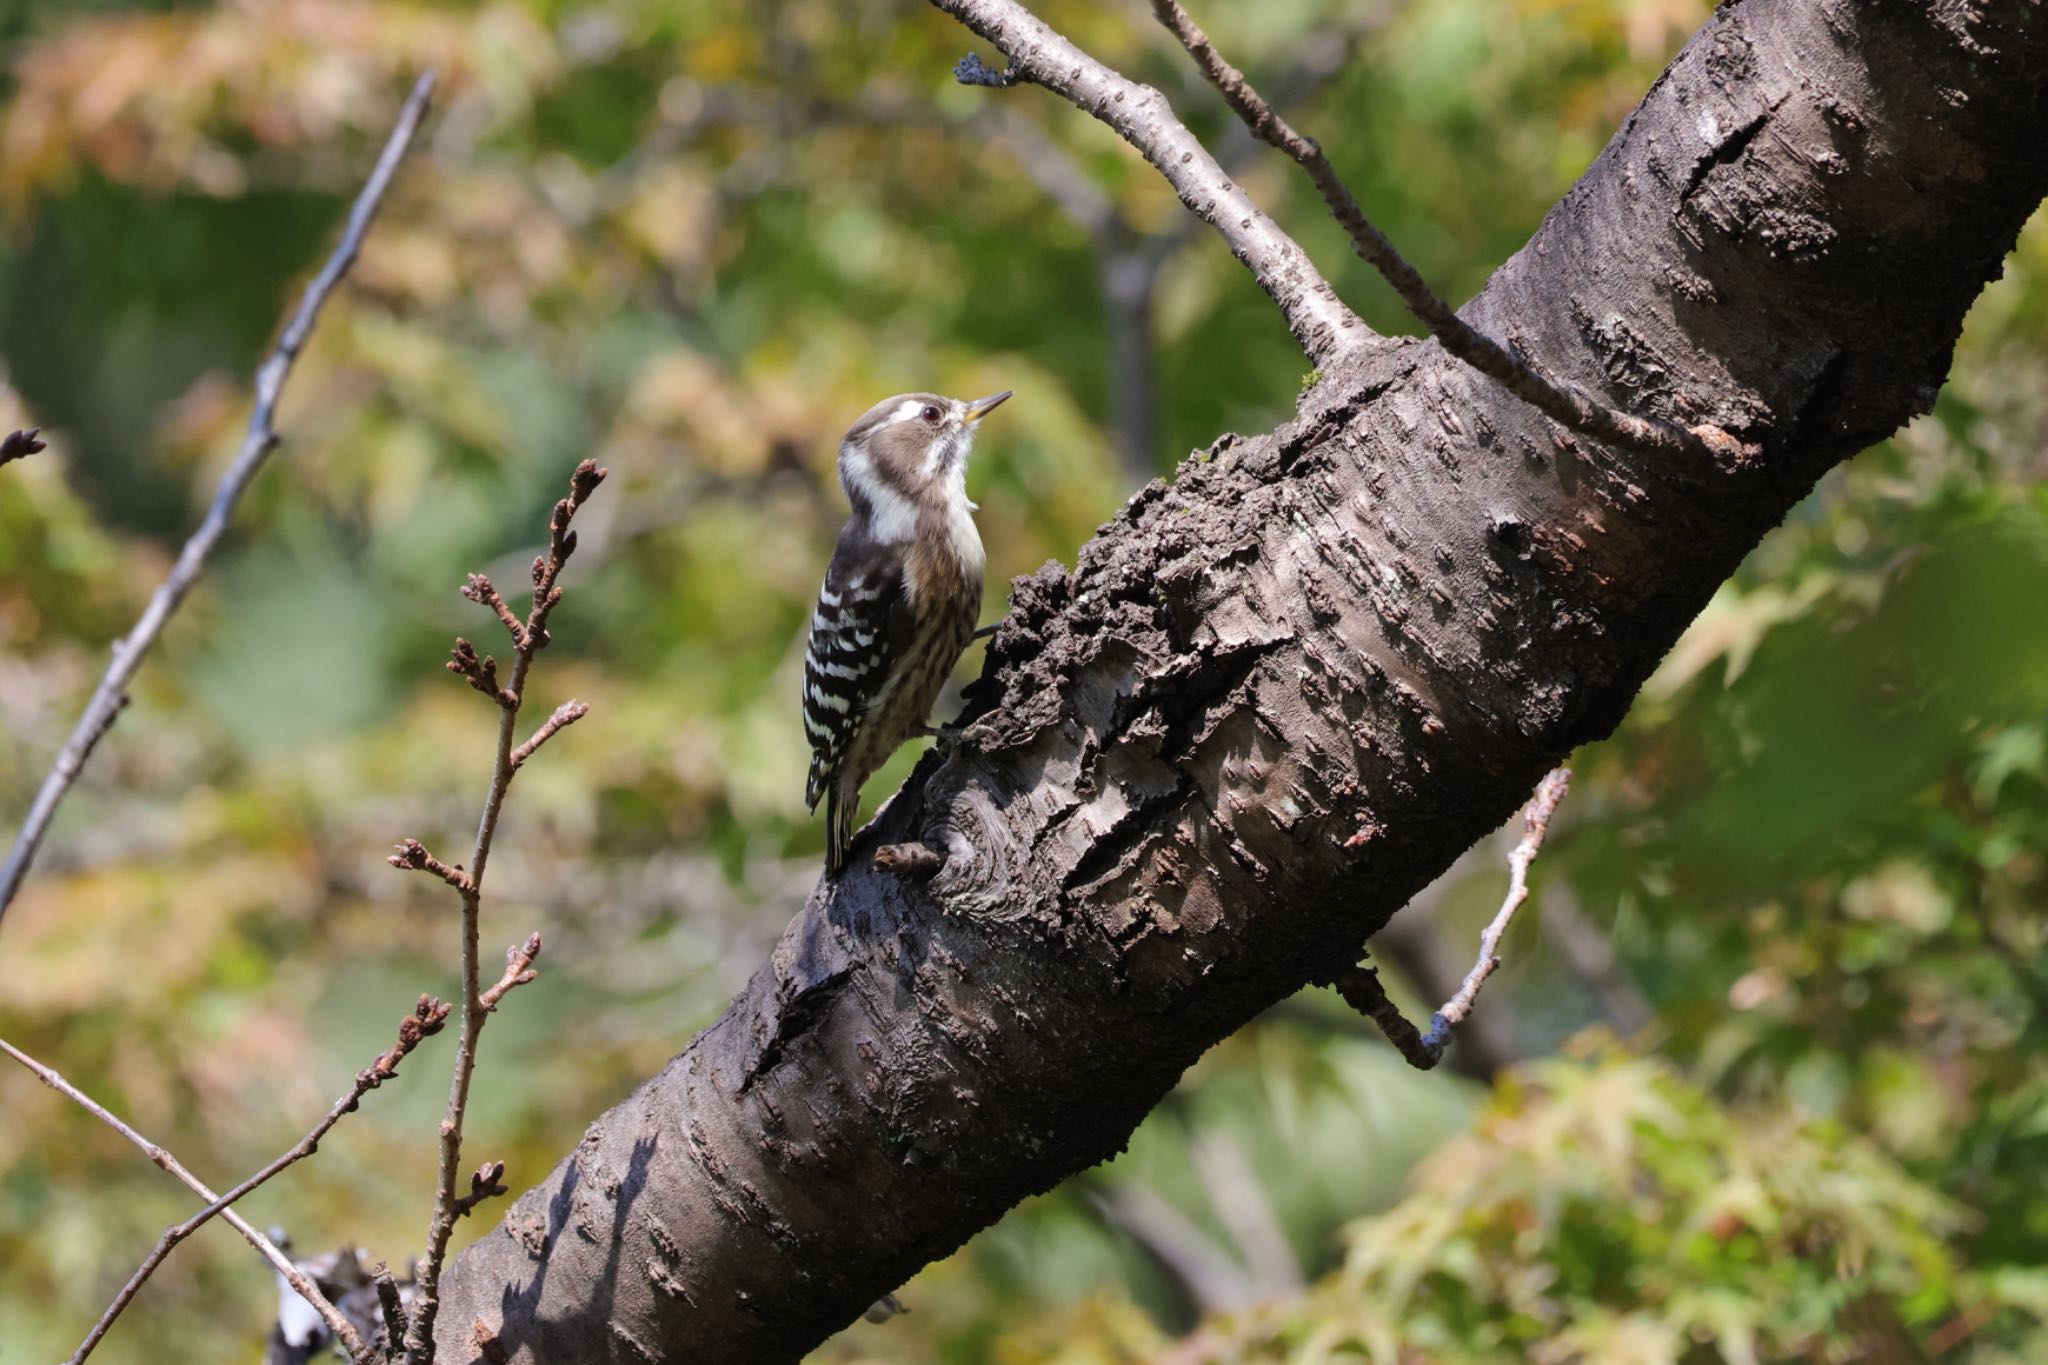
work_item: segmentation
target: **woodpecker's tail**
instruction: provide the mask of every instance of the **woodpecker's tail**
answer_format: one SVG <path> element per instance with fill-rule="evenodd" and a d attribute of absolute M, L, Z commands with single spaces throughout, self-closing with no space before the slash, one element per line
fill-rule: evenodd
<path fill-rule="evenodd" d="M 858 809 L 858 791 L 846 791 L 836 780 L 826 789 L 827 831 L 826 871 L 829 876 L 838 876 L 845 869 Z"/>

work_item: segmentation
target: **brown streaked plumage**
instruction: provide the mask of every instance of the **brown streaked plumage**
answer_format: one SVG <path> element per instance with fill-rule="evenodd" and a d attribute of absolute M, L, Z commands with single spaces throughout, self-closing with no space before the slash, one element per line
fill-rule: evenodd
<path fill-rule="evenodd" d="M 826 799 L 828 826 L 827 872 L 836 874 L 844 868 L 862 785 L 906 739 L 925 733 L 930 707 L 975 630 L 980 609 L 984 555 L 964 485 L 965 466 L 980 419 L 1011 395 L 1006 391 L 971 403 L 922 392 L 895 396 L 878 404 L 855 422 L 842 442 L 837 463 L 853 511 L 838 540 L 814 614 L 806 659 L 803 710 L 813 753 L 806 798 L 811 808 Z"/>

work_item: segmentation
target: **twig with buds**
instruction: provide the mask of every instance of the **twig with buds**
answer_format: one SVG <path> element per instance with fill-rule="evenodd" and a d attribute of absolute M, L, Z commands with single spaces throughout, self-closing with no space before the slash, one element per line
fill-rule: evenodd
<path fill-rule="evenodd" d="M 454 1223 L 484 1199 L 504 1192 L 502 1163 L 491 1163 L 470 1177 L 470 1195 L 458 1195 L 464 1122 L 482 1026 L 508 992 L 535 979 L 534 964 L 543 947 L 537 932 L 508 951 L 506 971 L 494 985 L 483 987 L 479 965 L 481 897 L 485 873 L 503 804 L 515 773 L 548 740 L 588 712 L 583 702 L 564 703 L 524 744 L 514 744 L 532 659 L 551 642 L 547 620 L 562 598 L 559 576 L 578 545 L 572 518 L 609 473 L 593 461 L 585 460 L 573 471 L 569 496 L 556 503 L 549 522 L 548 549 L 532 562 L 533 599 L 523 622 L 487 576 L 471 573 L 460 594 L 490 610 L 505 627 L 513 645 L 510 666 L 501 680 L 496 659 L 480 655 L 468 639 L 457 639 L 448 668 L 498 705 L 500 718 L 496 757 L 475 842 L 467 867 L 441 863 L 416 839 L 407 838 L 387 861 L 399 869 L 427 871 L 459 893 L 462 915 L 463 1012 L 461 1033 L 446 1112 L 440 1126 L 440 1158 L 435 1199 L 425 1253 L 417 1268 L 413 1304 L 404 1340 L 405 1357 L 413 1365 L 431 1365 L 439 1281 Z"/>
<path fill-rule="evenodd" d="M 0 917 L 16 894 L 59 806 L 96 746 L 126 704 L 128 687 L 166 623 L 195 585 L 213 549 L 224 536 L 235 507 L 278 441 L 274 420 L 281 391 L 326 301 L 356 259 L 364 236 L 426 112 L 436 79 L 432 71 L 420 76 L 366 184 L 354 202 L 341 241 L 313 281 L 257 375 L 255 401 L 239 454 L 221 480 L 204 519 L 183 547 L 174 566 L 128 634 L 116 643 L 111 663 L 37 793 L 28 817 L 0 869 Z M 40 448 L 30 431 L 27 444 Z M 17 445 L 21 432 L 6 443 Z"/>
<path fill-rule="evenodd" d="M 222 1204 L 219 1214 L 314 1308 L 355 1365 L 382 1365 L 377 1355 L 363 1343 L 360 1335 L 345 1316 L 270 1238 L 266 1237 L 238 1213 Z M 37 1076 L 46 1085 L 63 1094 L 138 1148 L 155 1164 L 209 1202 L 220 1202 L 220 1196 L 193 1175 L 169 1150 L 153 1142 L 71 1084 L 61 1074 L 1 1039 L 0 1050 Z"/>
<path fill-rule="evenodd" d="M 358 1073 L 349 1091 L 339 1098 L 324 1117 L 298 1143 L 186 1220 L 167 1228 L 70 1359 L 69 1365 L 82 1365 L 139 1290 L 174 1249 L 206 1223 L 289 1166 L 314 1154 L 321 1139 L 348 1113 L 355 1111 L 364 1095 L 395 1074 L 400 1062 L 427 1037 L 441 1032 L 450 1010 L 449 1005 L 422 993 L 413 1011 L 402 1017 L 395 1042 L 368 1067 Z"/>
<path fill-rule="evenodd" d="M 1413 1067 L 1426 1070 L 1438 1065 L 1456 1030 L 1468 1018 L 1481 988 L 1501 963 L 1498 946 L 1513 917 L 1528 896 L 1527 873 L 1544 844 L 1551 818 L 1569 790 L 1571 771 L 1560 766 L 1541 780 L 1524 814 L 1523 836 L 1509 855 L 1510 884 L 1500 908 L 1482 934 L 1478 959 L 1454 995 L 1434 1014 L 1427 1034 L 1417 1030 L 1388 998 L 1373 966 L 1354 964 L 1337 973 L 1331 981 L 1346 1002 L 1378 1024 L 1390 1042 Z"/>

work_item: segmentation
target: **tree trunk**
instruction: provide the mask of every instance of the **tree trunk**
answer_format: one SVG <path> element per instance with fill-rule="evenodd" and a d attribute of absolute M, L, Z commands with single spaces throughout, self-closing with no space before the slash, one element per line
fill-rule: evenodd
<path fill-rule="evenodd" d="M 1149 485 L 1065 568 L 1021 579 L 973 705 L 979 725 L 947 759 L 929 756 L 856 848 L 856 868 L 810 901 L 726 1015 L 610 1114 L 448 1274 L 442 1360 L 767 1362 L 795 1358 L 1019 1201 L 1112 1154 L 1195 1058 L 1263 1008 L 1356 958 L 1361 942 L 1462 850 L 1505 820 L 1548 766 L 1615 728 L 1640 684 L 1720 582 L 1824 471 L 1931 406 L 1964 315 L 2048 186 L 2048 14 L 2033 0 L 1914 4 L 1884 0 L 1736 0 L 1696 35 L 1586 175 L 1464 314 L 1545 371 L 1635 411 L 1725 428 L 1754 452 L 1715 467 L 1589 445 L 1423 342 L 1388 342 L 1325 373 L 1288 426 L 1256 438 L 1223 437 L 1167 484 Z M 948 859 L 929 881 L 871 871 L 864 855 L 898 841 L 923 841 Z M 499 1348 L 478 1354 L 478 1322 Z"/>

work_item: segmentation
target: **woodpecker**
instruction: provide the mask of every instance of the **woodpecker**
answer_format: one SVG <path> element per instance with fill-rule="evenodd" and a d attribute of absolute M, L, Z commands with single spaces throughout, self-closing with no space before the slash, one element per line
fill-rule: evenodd
<path fill-rule="evenodd" d="M 806 798 L 812 812 L 823 797 L 827 808 L 827 873 L 835 876 L 845 867 L 862 785 L 908 738 L 936 733 L 927 726 L 929 710 L 957 660 L 977 631 L 985 557 L 963 481 L 970 448 L 981 419 L 1012 395 L 1005 391 L 967 402 L 928 393 L 898 394 L 877 404 L 851 426 L 840 444 L 837 469 L 852 512 L 840 534 L 814 611 L 806 656 L 802 715 L 813 752 Z"/>

